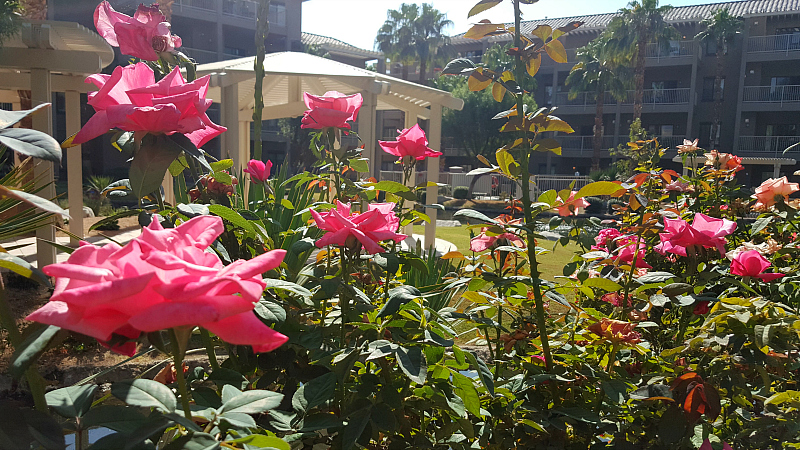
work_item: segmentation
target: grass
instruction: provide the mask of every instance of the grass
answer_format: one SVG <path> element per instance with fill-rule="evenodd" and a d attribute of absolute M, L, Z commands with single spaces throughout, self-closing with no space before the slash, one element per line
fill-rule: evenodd
<path fill-rule="evenodd" d="M 563 266 L 570 262 L 574 254 L 580 248 L 576 245 L 571 243 L 565 247 L 559 245 L 554 251 L 553 248 L 556 243 L 552 241 L 540 241 L 539 246 L 553 251 L 549 253 L 539 256 L 540 268 L 544 278 L 551 279 L 555 276 L 559 276 L 563 275 Z M 451 242 L 463 253 L 468 254 L 469 252 L 470 229 L 463 225 L 459 227 L 437 227 L 436 237 Z M 414 232 L 420 234 L 424 234 L 424 230 L 422 226 L 415 226 Z M 478 235 L 480 228 L 472 228 L 473 232 Z"/>

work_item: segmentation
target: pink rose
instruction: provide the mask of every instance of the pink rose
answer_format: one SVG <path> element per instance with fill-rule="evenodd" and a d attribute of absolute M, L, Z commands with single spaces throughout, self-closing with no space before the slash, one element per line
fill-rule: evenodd
<path fill-rule="evenodd" d="M 424 132 L 417 123 L 411 128 L 402 130 L 398 130 L 399 135 L 396 141 L 379 141 L 379 144 L 384 151 L 401 159 L 407 156 L 413 157 L 417 160 L 422 160 L 428 157 L 439 157 L 442 153 L 428 148 L 428 141 Z"/>
<path fill-rule="evenodd" d="M 266 165 L 263 161 L 255 160 L 249 160 L 247 167 L 243 171 L 250 174 L 252 179 L 256 180 L 260 182 L 265 182 L 269 177 L 271 171 L 272 165 L 272 161 L 267 161 Z"/>
<path fill-rule="evenodd" d="M 329 211 L 321 213 L 310 210 L 318 228 L 328 232 L 316 242 L 316 246 L 320 248 L 329 245 L 335 245 L 352 247 L 359 241 L 367 251 L 373 254 L 386 251 L 377 243 L 387 240 L 391 240 L 399 243 L 408 236 L 396 233 L 399 226 L 400 221 L 393 211 L 395 203 L 386 203 L 370 204 L 367 212 L 351 214 L 351 206 L 337 201 L 337 206 Z"/>
<path fill-rule="evenodd" d="M 346 121 L 357 121 L 358 114 L 363 102 L 362 97 L 360 93 L 348 96 L 336 91 L 330 91 L 321 96 L 316 96 L 304 92 L 304 101 L 309 110 L 305 111 L 304 115 L 301 122 L 301 128 L 322 129 L 322 128 L 331 127 L 349 129 L 352 127 Z"/>
<path fill-rule="evenodd" d="M 103 1 L 96 8 L 94 14 L 94 21 L 97 31 L 111 46 L 118 47 L 123 54 L 149 61 L 158 61 L 160 52 L 170 52 L 182 45 L 180 37 L 171 34 L 170 25 L 156 4 L 149 7 L 140 5 L 133 17 L 115 11 L 107 1 Z"/>
<path fill-rule="evenodd" d="M 775 197 L 779 196 L 786 200 L 792 194 L 800 190 L 798 183 L 789 183 L 787 178 L 785 176 L 775 179 L 771 178 L 763 182 L 760 186 L 756 188 L 754 197 L 758 202 L 753 206 L 756 208 L 766 208 L 776 203 Z"/>
<path fill-rule="evenodd" d="M 676 179 L 670 183 L 665 186 L 665 190 L 668 192 L 689 192 L 693 191 L 693 187 L 687 182 L 681 181 L 680 179 Z"/>
<path fill-rule="evenodd" d="M 70 256 L 66 262 L 47 266 L 43 269 L 45 273 L 56 278 L 55 289 L 49 303 L 29 315 L 27 319 L 57 326 L 90 336 L 107 345 L 116 334 L 134 340 L 144 333 L 179 327 L 203 327 L 225 341 L 237 345 L 252 345 L 255 352 L 271 351 L 286 342 L 287 338 L 263 324 L 252 312 L 266 286 L 261 274 L 278 267 L 285 256 L 285 250 L 274 250 L 247 261 L 239 260 L 225 267 L 215 253 L 205 251 L 224 230 L 222 219 L 212 216 L 199 216 L 171 229 L 164 229 L 156 219 L 140 235 L 123 247 L 112 243 L 101 247 L 84 242 Z M 133 355 L 136 349 L 134 341 L 113 347 L 116 352 Z"/>
<path fill-rule="evenodd" d="M 141 131 L 153 134 L 165 134 L 184 133 L 198 148 L 227 129 L 213 123 L 205 113 L 213 101 L 206 98 L 209 84 L 209 76 L 202 77 L 190 83 L 185 82 L 178 67 L 157 83 L 154 80 L 154 72 L 144 63 L 137 64 L 116 68 L 111 75 L 98 74 L 88 77 L 87 81 L 96 85 L 100 90 L 89 94 L 88 104 L 97 112 L 75 136 L 72 142 L 77 145 L 99 136 L 114 128 L 126 131 Z"/>
<path fill-rule="evenodd" d="M 664 219 L 664 232 L 659 235 L 661 242 L 654 249 L 661 254 L 672 253 L 683 256 L 687 255 L 686 247 L 699 246 L 707 248 L 717 248 L 721 255 L 725 254 L 724 247 L 726 242 L 725 236 L 730 235 L 736 228 L 736 223 L 726 219 L 713 218 L 699 212 L 694 218 L 693 222 L 690 226 L 684 219 Z"/>
<path fill-rule="evenodd" d="M 679 154 L 684 153 L 696 152 L 699 148 L 698 144 L 700 139 L 696 139 L 693 141 L 689 141 L 691 140 L 683 139 L 683 145 L 678 145 L 677 148 Z"/>
<path fill-rule="evenodd" d="M 730 270 L 730 274 L 748 277 L 753 277 L 761 279 L 762 281 L 769 282 L 784 276 L 784 274 L 778 273 L 764 273 L 765 270 L 771 266 L 771 263 L 766 259 L 756 250 L 751 250 L 742 252 L 735 256 L 731 263 Z"/>
<path fill-rule="evenodd" d="M 706 159 L 705 164 L 706 166 L 710 166 L 716 169 L 723 170 L 733 170 L 734 173 L 744 169 L 743 165 L 741 163 L 743 158 L 727 153 L 721 153 L 716 150 L 712 150 L 711 152 L 705 154 Z"/>
<path fill-rule="evenodd" d="M 525 247 L 525 243 L 521 237 L 516 234 L 509 232 L 502 233 L 498 235 L 486 235 L 489 231 L 490 227 L 483 227 L 480 234 L 472 239 L 470 242 L 470 249 L 474 252 L 481 252 L 493 247 L 499 240 L 504 239 L 510 243 L 519 247 Z M 521 224 L 521 219 L 516 219 L 512 220 L 510 215 L 501 215 L 495 219 L 499 224 L 501 226 L 507 224 L 517 225 Z"/>
<path fill-rule="evenodd" d="M 559 196 L 554 206 L 560 216 L 578 215 L 578 208 L 585 208 L 591 205 L 586 199 L 582 198 L 576 200 L 574 198 L 577 193 L 576 191 L 572 191 L 569 196 L 566 202 Z"/>

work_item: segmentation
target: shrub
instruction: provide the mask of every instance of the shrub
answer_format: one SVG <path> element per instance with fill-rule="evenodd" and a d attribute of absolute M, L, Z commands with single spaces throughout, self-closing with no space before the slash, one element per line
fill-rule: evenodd
<path fill-rule="evenodd" d="M 470 196 L 469 193 L 469 188 L 465 186 L 458 186 L 453 189 L 453 196 L 455 199 L 464 200 L 468 200 Z"/>
<path fill-rule="evenodd" d="M 607 206 L 607 202 L 601 198 L 597 197 L 586 197 L 585 200 L 589 201 L 589 206 L 585 208 L 585 212 L 589 214 L 605 214 Z"/>

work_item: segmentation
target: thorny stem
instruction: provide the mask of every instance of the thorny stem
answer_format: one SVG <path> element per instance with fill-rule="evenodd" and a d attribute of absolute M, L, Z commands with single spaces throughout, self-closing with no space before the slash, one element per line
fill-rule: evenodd
<path fill-rule="evenodd" d="M 535 237 L 531 228 L 534 224 L 529 188 L 530 178 L 529 165 L 530 149 L 524 111 L 524 93 L 518 93 L 517 98 L 517 115 L 521 118 L 523 138 L 523 143 L 521 153 L 521 177 L 522 199 L 526 228 L 528 255 L 531 272 L 531 281 L 533 285 L 537 327 L 539 331 L 543 354 L 548 372 L 553 372 L 553 363 L 548 338 L 547 326 L 543 302 L 543 297 L 539 281 L 540 273 L 536 253 Z M 520 0 L 514 0 L 515 25 L 514 40 L 516 48 L 521 48 L 521 21 Z M 524 78 L 525 72 L 525 66 L 520 55 L 515 56 L 516 68 L 516 78 L 520 84 Z"/>
<path fill-rule="evenodd" d="M 180 346 L 177 334 L 172 327 L 169 331 L 172 344 L 172 350 L 174 362 L 174 366 L 176 371 L 176 378 L 182 406 L 185 417 L 189 420 L 192 420 L 192 416 L 190 408 L 189 397 L 186 380 L 183 371 L 183 360 L 184 354 Z"/>
<path fill-rule="evenodd" d="M 216 357 L 214 345 L 210 335 L 208 331 L 203 328 L 199 329 L 202 342 L 206 349 L 209 360 L 210 365 L 213 370 L 219 369 L 220 367 Z"/>

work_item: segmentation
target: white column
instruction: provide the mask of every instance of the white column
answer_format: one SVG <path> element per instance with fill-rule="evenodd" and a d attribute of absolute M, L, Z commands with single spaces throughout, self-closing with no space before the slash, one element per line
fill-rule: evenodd
<path fill-rule="evenodd" d="M 377 153 L 376 119 L 377 111 L 377 94 L 373 94 L 367 91 L 362 91 L 363 103 L 359 113 L 358 122 L 358 133 L 364 145 L 364 150 L 361 156 L 368 159 L 370 170 L 367 176 L 372 176 L 378 179 L 380 172 L 380 159 Z"/>
<path fill-rule="evenodd" d="M 232 172 L 236 172 L 241 171 L 246 163 L 239 156 L 239 127 L 238 84 L 233 84 L 226 87 L 223 82 L 223 87 L 221 87 L 221 119 L 222 125 L 226 127 L 227 131 L 222 134 L 222 152 L 223 159 L 227 154 L 227 157 L 232 159 L 234 163 Z"/>
<path fill-rule="evenodd" d="M 239 160 L 244 162 L 245 166 L 249 161 L 251 156 L 250 149 L 251 138 L 250 137 L 250 129 L 251 121 L 239 121 L 238 126 L 239 139 L 238 156 Z M 239 181 L 243 185 L 244 201 L 246 205 L 248 198 L 248 193 L 250 185 L 249 183 L 244 182 L 245 177 L 244 173 L 233 169 L 232 173 L 234 176 L 241 177 Z"/>
<path fill-rule="evenodd" d="M 55 243 L 55 229 L 52 219 L 36 231 L 37 243 L 37 267 L 40 268 L 56 262 L 56 249 L 50 244 L 41 241 L 41 238 Z M 32 106 L 52 102 L 52 92 L 50 71 L 46 69 L 31 69 Z M 47 186 L 36 194 L 48 200 L 53 200 L 55 196 L 54 175 L 54 163 L 49 161 L 35 160 L 34 176 Z M 33 128 L 51 135 L 53 131 L 52 110 L 48 108 L 32 116 Z"/>
<path fill-rule="evenodd" d="M 441 151 L 442 111 L 442 106 L 438 104 L 432 103 L 431 107 L 429 127 L 428 133 L 429 147 L 437 151 Z M 432 208 L 428 208 L 424 211 L 431 219 L 430 223 L 425 225 L 425 248 L 428 249 L 433 246 L 435 252 L 435 247 L 436 225 L 438 210 Z M 440 163 L 440 158 L 428 158 L 427 163 L 427 182 L 438 183 L 439 179 Z M 438 186 L 428 186 L 426 189 L 426 203 L 430 205 L 438 202 Z"/>
<path fill-rule="evenodd" d="M 165 203 L 175 206 L 176 202 L 173 177 L 169 171 L 167 171 L 162 181 L 162 188 L 164 192 L 164 199 Z"/>
<path fill-rule="evenodd" d="M 404 128 L 408 129 L 412 127 L 417 124 L 417 117 L 412 113 L 408 111 L 404 111 L 404 122 L 405 120 Z M 410 181 L 412 188 L 416 185 L 416 169 L 413 169 L 410 177 Z M 410 236 L 413 235 L 413 225 L 407 225 L 404 230 L 404 233 Z M 409 209 L 413 209 L 416 202 L 410 201 L 406 201 L 405 204 Z"/>
<path fill-rule="evenodd" d="M 773 178 L 778 178 L 780 175 L 780 169 L 782 164 L 778 162 L 777 161 L 774 165 L 774 169 Z"/>
<path fill-rule="evenodd" d="M 67 172 L 69 212 L 71 217 L 69 225 L 70 232 L 78 237 L 83 238 L 84 222 L 83 210 L 82 165 L 82 147 L 78 145 L 65 150 L 67 161 Z M 76 91 L 66 91 L 65 96 L 66 122 L 66 135 L 71 136 L 78 132 L 81 127 L 80 93 Z M 71 244 L 79 244 L 74 238 L 71 238 Z"/>

